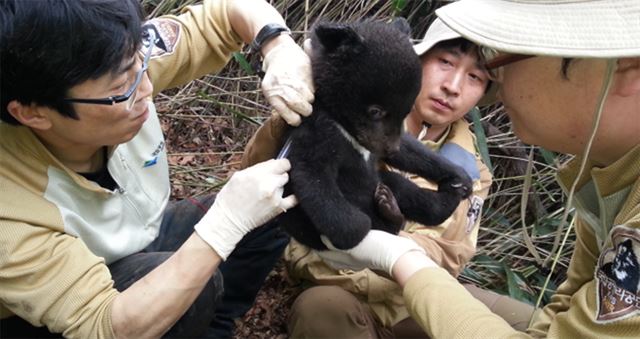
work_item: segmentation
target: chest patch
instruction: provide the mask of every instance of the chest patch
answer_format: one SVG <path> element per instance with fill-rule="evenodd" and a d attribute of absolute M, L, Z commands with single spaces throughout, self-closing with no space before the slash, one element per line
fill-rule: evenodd
<path fill-rule="evenodd" d="M 612 245 L 601 253 L 596 271 L 597 289 L 597 306 L 596 323 L 607 323 L 631 317 L 640 314 L 640 297 L 638 293 L 640 285 L 640 230 L 622 226 L 617 226 L 611 231 Z"/>
<path fill-rule="evenodd" d="M 471 233 L 481 213 L 484 200 L 477 195 L 473 195 L 469 198 L 470 200 L 470 204 L 469 209 L 467 213 L 467 224 L 465 230 L 467 234 Z"/>
<path fill-rule="evenodd" d="M 158 18 L 147 21 L 143 27 L 153 29 L 155 32 L 156 38 L 155 40 L 151 57 L 158 57 L 172 54 L 175 50 L 175 48 L 181 36 L 181 27 L 179 23 L 174 20 L 167 18 Z"/>

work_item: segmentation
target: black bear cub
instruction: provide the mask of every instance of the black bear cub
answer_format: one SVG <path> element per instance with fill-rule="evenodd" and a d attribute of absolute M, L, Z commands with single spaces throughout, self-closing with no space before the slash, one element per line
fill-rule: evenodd
<path fill-rule="evenodd" d="M 324 235 L 336 248 L 347 249 L 356 246 L 372 228 L 396 234 L 406 218 L 427 225 L 437 225 L 449 217 L 461 200 L 471 194 L 471 181 L 464 171 L 428 149 L 412 137 L 402 132 L 403 120 L 410 111 L 421 85 L 421 64 L 409 41 L 409 27 L 405 20 L 399 19 L 390 24 L 374 21 L 366 21 L 349 24 L 322 23 L 315 26 L 312 33 L 312 67 L 315 92 L 312 115 L 303 119 L 301 125 L 290 132 L 287 158 L 291 161 L 290 181 L 285 188 L 287 194 L 292 192 L 298 197 L 299 205 L 278 217 L 280 226 L 299 242 L 315 249 L 327 249 L 319 237 Z M 398 169 L 430 179 L 438 183 L 438 191 L 421 189 L 398 173 L 380 170 L 380 160 Z"/>

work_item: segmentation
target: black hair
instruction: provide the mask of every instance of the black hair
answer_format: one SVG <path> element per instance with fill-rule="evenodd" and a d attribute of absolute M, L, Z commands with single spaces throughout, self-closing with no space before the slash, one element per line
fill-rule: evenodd
<path fill-rule="evenodd" d="M 64 116 L 77 119 L 77 115 L 70 103 L 60 100 L 66 97 L 70 88 L 87 80 L 98 78 L 119 68 L 125 58 L 134 56 L 140 45 L 142 31 L 141 26 L 144 15 L 138 0 L 43 0 L 35 1 L 13 0 L 0 0 L 0 120 L 16 125 L 20 123 L 7 111 L 7 104 L 14 99 L 24 105 L 35 104 L 52 108 Z"/>
<path fill-rule="evenodd" d="M 478 63 L 483 66 L 487 61 L 483 53 L 481 53 L 481 47 L 474 43 L 462 37 L 453 39 L 441 41 L 435 44 L 430 50 L 439 49 L 447 51 L 452 51 L 456 50 L 464 54 L 468 55 L 472 55 L 478 58 Z M 487 93 L 491 87 L 492 82 L 490 79 L 487 83 L 485 90 L 485 93 Z"/>

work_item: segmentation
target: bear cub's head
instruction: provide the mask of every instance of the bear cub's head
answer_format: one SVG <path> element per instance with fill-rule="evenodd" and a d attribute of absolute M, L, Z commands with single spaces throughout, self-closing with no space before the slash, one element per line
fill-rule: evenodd
<path fill-rule="evenodd" d="M 313 51 L 311 59 L 315 89 L 314 113 L 328 114 L 336 121 L 361 145 L 380 157 L 398 150 L 403 120 L 409 113 L 420 90 L 421 84 L 421 66 L 419 58 L 414 51 L 409 36 L 410 29 L 406 20 L 399 18 L 390 23 L 369 20 L 350 24 L 322 23 L 315 25 L 311 39 Z"/>

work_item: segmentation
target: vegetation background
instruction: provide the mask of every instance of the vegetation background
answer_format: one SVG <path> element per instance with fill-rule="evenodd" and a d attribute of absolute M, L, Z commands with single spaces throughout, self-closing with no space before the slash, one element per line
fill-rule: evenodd
<path fill-rule="evenodd" d="M 540 296 L 542 306 L 564 277 L 575 240 L 566 223 L 560 227 L 565 201 L 553 173 L 558 164 L 566 160 L 544 150 L 523 145 L 511 132 L 508 118 L 499 104 L 471 112 L 468 116 L 476 133 L 479 150 L 495 176 L 491 193 L 484 205 L 477 254 L 458 279 L 534 304 Z M 271 113 L 259 89 L 259 79 L 247 64 L 258 62 L 255 56 L 248 56 L 246 47 L 222 72 L 196 80 L 182 87 L 160 93 L 155 100 L 166 137 L 174 199 L 215 193 L 238 167 L 244 146 L 259 126 Z M 434 10 L 451 1 L 364 0 L 270 0 L 271 4 L 283 14 L 294 38 L 301 44 L 312 25 L 319 19 L 346 22 L 367 18 L 386 20 L 398 16 L 405 17 L 412 26 L 414 38 L 420 38 L 435 17 Z M 252 309 L 238 323 L 235 338 L 281 338 L 286 336 L 286 319 L 289 307 L 304 286 L 288 279 L 283 264 L 279 263 L 267 279 Z M 150 18 L 165 14 L 179 14 L 185 6 L 196 4 L 201 0 L 141 0 Z M 557 252 L 557 245 L 563 238 L 567 241 L 560 254 L 555 269 L 551 271 Z M 550 277 L 547 287 L 543 290 L 546 277 Z"/>

